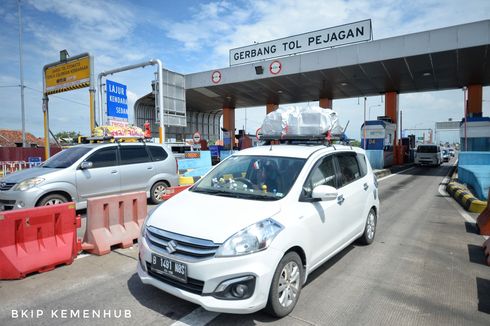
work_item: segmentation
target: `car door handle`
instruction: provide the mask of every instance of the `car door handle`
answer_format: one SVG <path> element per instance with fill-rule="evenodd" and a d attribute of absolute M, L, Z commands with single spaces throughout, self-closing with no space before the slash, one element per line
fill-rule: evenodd
<path fill-rule="evenodd" d="M 148 170 L 152 170 L 154 168 L 152 167 L 147 167 Z"/>
<path fill-rule="evenodd" d="M 112 169 L 111 174 L 116 174 L 119 172 L 117 170 L 113 170 Z"/>
<path fill-rule="evenodd" d="M 343 196 L 344 195 L 339 195 L 337 198 L 337 203 L 340 205 L 342 205 L 345 199 Z"/>
<path fill-rule="evenodd" d="M 369 185 L 366 183 L 364 183 L 363 188 L 365 191 L 369 188 Z"/>

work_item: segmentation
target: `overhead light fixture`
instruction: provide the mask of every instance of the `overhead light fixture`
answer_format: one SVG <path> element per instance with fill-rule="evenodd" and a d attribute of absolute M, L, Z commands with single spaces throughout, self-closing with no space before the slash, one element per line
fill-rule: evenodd
<path fill-rule="evenodd" d="M 343 86 L 347 86 L 349 84 L 347 82 L 343 82 L 339 85 Z"/>
<path fill-rule="evenodd" d="M 257 75 L 259 75 L 263 74 L 264 71 L 263 66 L 259 65 L 260 66 L 255 66 L 255 71 Z"/>
<path fill-rule="evenodd" d="M 278 95 L 279 94 L 282 94 L 284 92 L 281 90 L 277 90 Z"/>
<path fill-rule="evenodd" d="M 429 72 L 424 72 L 423 75 L 425 77 L 431 76 L 431 73 Z"/>

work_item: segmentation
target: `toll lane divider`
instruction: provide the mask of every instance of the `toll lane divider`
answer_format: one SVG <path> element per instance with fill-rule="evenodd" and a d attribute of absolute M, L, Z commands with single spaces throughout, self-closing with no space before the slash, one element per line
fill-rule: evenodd
<path fill-rule="evenodd" d="M 187 185 L 183 185 L 172 187 L 167 188 L 166 193 L 163 197 L 164 200 L 167 200 L 191 186 L 191 184 Z"/>
<path fill-rule="evenodd" d="M 486 207 L 480 214 L 477 219 L 477 226 L 480 234 L 483 235 L 490 235 L 490 189 L 489 187 L 488 199 L 488 203 Z"/>
<path fill-rule="evenodd" d="M 477 213 L 482 213 L 487 206 L 487 203 L 478 199 L 462 185 L 455 181 L 450 181 L 446 187 L 446 191 L 466 210 L 470 212 Z"/>
<path fill-rule="evenodd" d="M 9 211 L 0 213 L 0 279 L 18 279 L 23 278 L 27 275 L 36 272 L 46 272 L 52 270 L 57 266 L 71 264 L 81 249 L 80 241 L 77 237 L 77 230 L 80 226 L 80 217 L 76 215 L 75 204 L 71 202 L 64 204 Z"/>
<path fill-rule="evenodd" d="M 122 194 L 91 198 L 87 200 L 87 219 L 86 230 L 82 245 L 82 249 L 90 253 L 98 255 L 103 255 L 108 254 L 113 246 L 125 248 L 131 247 L 140 234 L 141 227 L 147 214 L 147 201 L 146 192 L 134 192 Z"/>

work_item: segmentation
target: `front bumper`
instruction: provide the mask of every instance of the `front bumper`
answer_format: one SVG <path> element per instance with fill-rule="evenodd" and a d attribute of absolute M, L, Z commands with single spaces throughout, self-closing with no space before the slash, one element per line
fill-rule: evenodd
<path fill-rule="evenodd" d="M 11 210 L 16 209 L 29 208 L 34 207 L 37 201 L 41 196 L 43 192 L 42 188 L 34 187 L 25 191 L 15 191 L 11 189 L 6 191 L 0 191 L 0 210 Z"/>
<path fill-rule="evenodd" d="M 217 312 L 245 314 L 255 312 L 264 308 L 267 303 L 270 287 L 276 267 L 284 253 L 276 249 L 271 248 L 257 253 L 236 257 L 213 258 L 196 262 L 181 261 L 187 264 L 188 279 L 203 282 L 202 294 L 196 294 L 175 286 L 168 282 L 152 276 L 148 271 L 148 265 L 151 260 L 151 252 L 179 261 L 170 255 L 150 247 L 144 237 L 139 243 L 139 260 L 137 271 L 142 283 L 152 285 L 166 292 L 185 300 L 201 305 L 204 309 Z M 211 296 L 221 282 L 234 278 L 251 275 L 256 278 L 254 292 L 250 298 L 241 300 L 233 300 L 219 299 Z"/>

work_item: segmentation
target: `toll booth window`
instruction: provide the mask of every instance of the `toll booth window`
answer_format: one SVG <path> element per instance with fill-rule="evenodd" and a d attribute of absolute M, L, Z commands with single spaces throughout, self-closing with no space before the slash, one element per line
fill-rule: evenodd
<path fill-rule="evenodd" d="M 335 170 L 334 165 L 333 156 L 330 155 L 322 159 L 312 170 L 305 183 L 303 187 L 303 197 L 310 197 L 313 189 L 318 186 L 322 185 L 326 185 L 336 187 L 335 176 Z"/>
<path fill-rule="evenodd" d="M 165 150 L 161 147 L 157 146 L 147 146 L 153 159 L 153 161 L 162 161 L 166 159 L 168 155 Z"/>
<path fill-rule="evenodd" d="M 341 186 L 344 186 L 360 178 L 361 176 L 360 169 L 355 155 L 337 155 L 337 158 L 340 169 L 341 175 Z"/>
<path fill-rule="evenodd" d="M 360 176 L 361 178 L 365 176 L 367 173 L 367 167 L 366 158 L 364 154 L 358 153 L 357 156 L 357 158 L 359 166 L 360 172 Z"/>
<path fill-rule="evenodd" d="M 145 163 L 150 161 L 150 158 L 147 151 L 146 152 L 145 146 L 121 146 L 120 151 L 121 165 L 134 164 L 141 163 Z"/>
<path fill-rule="evenodd" d="M 112 148 L 104 148 L 97 151 L 88 158 L 87 161 L 89 161 L 93 164 L 92 168 L 98 168 L 114 166 L 117 164 L 116 148 L 114 147 L 110 147 Z"/>

